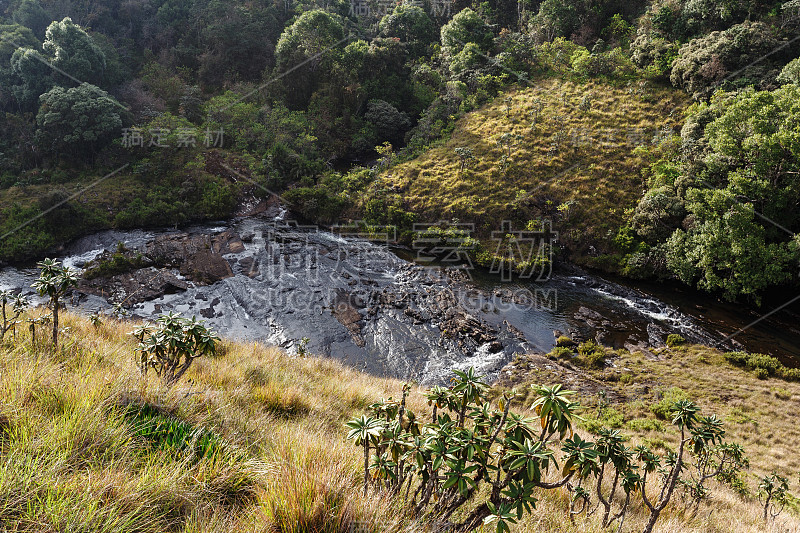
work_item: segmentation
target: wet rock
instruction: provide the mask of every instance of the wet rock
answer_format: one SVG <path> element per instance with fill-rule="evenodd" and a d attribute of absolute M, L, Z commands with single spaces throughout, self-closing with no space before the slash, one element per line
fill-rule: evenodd
<path fill-rule="evenodd" d="M 223 255 L 228 254 L 237 254 L 242 253 L 245 249 L 243 241 L 235 231 L 227 230 L 212 238 L 212 248 L 215 253 Z"/>
<path fill-rule="evenodd" d="M 211 284 L 234 275 L 230 266 L 220 253 L 236 253 L 230 250 L 244 249 L 241 241 L 234 232 L 227 231 L 213 237 L 208 235 L 171 234 L 159 236 L 153 241 L 147 245 L 147 255 L 152 258 L 158 265 L 177 268 L 182 275 L 197 283 L 204 284 Z"/>
<path fill-rule="evenodd" d="M 332 309 L 332 313 L 336 318 L 349 332 L 354 343 L 360 347 L 364 347 L 366 343 L 361 333 L 362 329 L 362 316 L 352 303 L 349 295 L 344 293 L 340 292 L 333 304 Z"/>
<path fill-rule="evenodd" d="M 116 275 L 109 278 L 97 278 L 89 280 L 80 280 L 78 287 L 78 291 L 84 294 L 90 294 L 100 296 L 115 302 L 122 302 L 127 307 L 139 303 L 159 298 L 167 294 L 172 294 L 184 291 L 190 286 L 187 282 L 178 278 L 174 273 L 165 269 L 160 270 L 150 267 L 123 274 Z"/>
<path fill-rule="evenodd" d="M 227 261 L 218 254 L 214 254 L 211 250 L 200 250 L 186 259 L 179 267 L 180 273 L 198 283 L 205 284 L 212 284 L 223 279 L 234 276 L 232 270 Z"/>
<path fill-rule="evenodd" d="M 245 257 L 238 262 L 238 266 L 240 271 L 247 276 L 251 278 L 255 278 L 259 273 L 258 265 L 253 257 Z"/>

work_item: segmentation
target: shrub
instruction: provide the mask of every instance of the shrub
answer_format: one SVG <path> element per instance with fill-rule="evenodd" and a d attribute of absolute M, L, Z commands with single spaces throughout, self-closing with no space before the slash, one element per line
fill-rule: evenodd
<path fill-rule="evenodd" d="M 434 408 L 431 423 L 425 423 L 406 408 L 406 399 L 412 387 L 404 385 L 402 398 L 383 400 L 370 406 L 371 414 L 347 422 L 348 438 L 364 449 L 364 493 L 372 486 L 379 494 L 388 491 L 399 493 L 408 484 L 419 488 L 413 495 L 415 517 L 448 517 L 463 508 L 463 522 L 455 524 L 453 531 L 475 531 L 486 523 L 498 522 L 497 531 L 508 531 L 509 526 L 531 510 L 539 494 L 536 488 L 553 489 L 564 486 L 572 479 L 584 479 L 597 471 L 595 445 L 571 433 L 578 404 L 571 401 L 572 391 L 563 390 L 560 385 L 533 388 L 536 398 L 531 407 L 536 414 L 530 419 L 508 412 L 512 396 L 504 395 L 494 409 L 486 395 L 489 388 L 470 368 L 467 372 L 457 371 L 449 389 L 436 387 L 425 393 Z M 553 438 L 561 439 L 561 449 L 564 453 L 556 479 L 549 473 L 555 451 L 549 448 Z M 483 472 L 507 472 L 498 481 Z M 502 454 L 493 453 L 497 444 L 507 451 Z"/>
<path fill-rule="evenodd" d="M 663 393 L 662 398 L 656 403 L 652 405 L 650 409 L 659 419 L 666 420 L 670 419 L 670 408 L 677 402 L 687 400 L 688 396 L 686 392 L 677 387 L 672 387 Z"/>
<path fill-rule="evenodd" d="M 139 340 L 138 352 L 140 356 L 139 361 L 140 369 L 144 375 L 151 367 L 168 387 L 179 380 L 192 364 L 193 360 L 204 355 L 214 355 L 219 337 L 195 318 L 185 319 L 174 313 L 167 313 L 158 318 L 155 325 L 147 324 L 136 328 L 131 334 Z"/>
<path fill-rule="evenodd" d="M 746 364 L 747 368 L 757 370 L 762 369 L 771 375 L 775 374 L 782 365 L 779 360 L 771 356 L 763 354 L 750 354 L 747 359 Z"/>
<path fill-rule="evenodd" d="M 574 340 L 567 336 L 562 335 L 557 338 L 556 343 L 556 347 L 573 347 L 577 345 L 577 344 Z"/>
<path fill-rule="evenodd" d="M 724 354 L 724 358 L 730 363 L 736 366 L 744 366 L 748 358 L 748 354 L 745 352 L 738 351 L 734 352 L 728 352 Z"/>
<path fill-rule="evenodd" d="M 553 348 L 549 354 L 551 358 L 558 359 L 571 359 L 575 353 L 571 349 L 564 347 L 557 346 Z"/>
<path fill-rule="evenodd" d="M 800 381 L 800 368 L 793 368 L 781 367 L 779 370 L 779 376 L 788 381 Z"/>
<path fill-rule="evenodd" d="M 606 428 L 617 429 L 622 427 L 624 423 L 624 415 L 613 408 L 606 408 L 601 409 L 597 417 L 585 416 L 583 419 L 582 424 L 585 429 L 591 433 L 598 434 L 604 427 Z"/>
<path fill-rule="evenodd" d="M 665 430 L 663 423 L 661 421 L 649 418 L 638 418 L 629 421 L 627 424 L 628 429 L 641 432 L 644 431 L 651 431 L 664 432 Z"/>
<path fill-rule="evenodd" d="M 769 376 L 769 372 L 768 370 L 764 368 L 759 367 L 754 369 L 754 375 L 759 379 L 764 380 L 762 379 L 767 379 Z"/>
<path fill-rule="evenodd" d="M 686 341 L 685 338 L 678 334 L 669 334 L 666 339 L 666 345 L 671 348 L 685 344 Z"/>
<path fill-rule="evenodd" d="M 742 479 L 741 472 L 734 472 L 724 469 L 717 475 L 717 480 L 729 486 L 735 493 L 744 498 L 750 497 L 750 490 L 746 481 Z"/>
<path fill-rule="evenodd" d="M 583 366 L 594 368 L 602 368 L 605 364 L 605 352 L 602 347 L 592 340 L 589 340 L 582 343 L 578 346 L 578 355 L 577 362 Z"/>
<path fill-rule="evenodd" d="M 735 423 L 740 424 L 744 424 L 754 422 L 753 418 L 748 415 L 746 411 L 739 407 L 733 407 L 730 411 L 726 418 L 728 420 Z"/>
<path fill-rule="evenodd" d="M 147 266 L 147 262 L 139 251 L 131 255 L 123 243 L 120 242 L 116 252 L 109 257 L 94 262 L 84 271 L 84 278 L 88 280 L 94 279 L 100 277 L 109 277 L 139 269 Z"/>

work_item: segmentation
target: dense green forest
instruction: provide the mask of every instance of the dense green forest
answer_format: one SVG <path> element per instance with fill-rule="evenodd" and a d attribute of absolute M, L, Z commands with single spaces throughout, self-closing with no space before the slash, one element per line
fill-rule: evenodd
<path fill-rule="evenodd" d="M 454 180 L 485 179 L 502 186 L 526 156 L 513 153 L 512 146 L 526 147 L 520 134 L 498 137 L 497 172 L 479 171 L 477 139 L 447 145 L 468 118 L 506 107 L 505 116 L 540 136 L 581 113 L 590 113 L 598 91 L 616 95 L 604 110 L 611 129 L 629 112 L 618 104 L 628 99 L 653 108 L 670 101 L 644 140 L 607 156 L 620 163 L 604 184 L 619 194 L 593 203 L 591 194 L 574 200 L 552 191 L 533 202 L 516 188 L 516 201 L 487 193 L 493 212 L 478 225 L 479 236 L 501 217 L 528 226 L 549 217 L 564 234 L 563 256 L 628 276 L 671 278 L 735 299 L 758 302 L 765 292 L 798 283 L 800 209 L 800 1 L 710 0 L 523 0 L 390 2 L 370 0 L 220 2 L 216 0 L 13 0 L 0 7 L 0 261 L 26 261 L 74 237 L 96 229 L 170 225 L 233 216 L 242 198 L 280 192 L 298 214 L 319 223 L 361 218 L 371 225 L 393 224 L 406 239 L 413 223 L 455 217 L 470 221 L 470 207 L 422 206 L 410 185 L 395 184 L 398 168 L 415 177 L 417 160 L 443 146 L 455 163 L 448 176 Z M 512 92 L 545 86 L 553 80 L 571 84 L 546 103 L 531 95 L 515 101 Z M 569 167 L 568 141 L 553 134 L 542 154 Z M 524 99 L 526 112 L 514 109 Z"/>

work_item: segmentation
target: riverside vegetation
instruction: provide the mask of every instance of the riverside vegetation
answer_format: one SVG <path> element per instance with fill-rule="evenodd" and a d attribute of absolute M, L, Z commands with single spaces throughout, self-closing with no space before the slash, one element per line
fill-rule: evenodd
<path fill-rule="evenodd" d="M 580 374 L 554 375 L 552 361 L 538 367 L 534 356 L 518 358 L 492 388 L 471 370 L 456 372 L 450 385 L 423 390 L 412 384 L 365 375 L 332 361 L 308 356 L 289 357 L 278 349 L 219 340 L 200 324 L 171 315 L 160 318 L 155 327 L 108 318 L 87 319 L 62 311 L 59 344 L 20 325 L 52 316 L 54 307 L 15 311 L 13 328 L 0 350 L 0 459 L 0 522 L 9 530 L 158 531 L 371 531 L 471 531 L 482 527 L 499 531 L 561 531 L 567 522 L 580 531 L 602 531 L 609 527 L 626 531 L 780 531 L 798 526 L 791 489 L 799 467 L 791 451 L 797 433 L 791 424 L 793 396 L 800 394 L 800 385 L 740 369 L 737 357 L 675 341 L 656 360 L 593 346 L 629 374 L 624 380 L 604 365 Z M 709 369 L 687 378 L 678 369 L 692 359 Z M 723 376 L 728 388 L 715 397 L 707 381 Z M 165 368 L 185 368 L 184 375 L 144 372 L 147 367 Z M 666 391 L 656 401 L 641 385 Z M 593 381 L 605 384 L 602 396 L 590 392 Z M 752 432 L 749 424 L 759 424 L 768 431 Z M 576 391 L 564 388 L 552 378 L 568 382 Z M 723 416 L 701 415 L 701 407 Z M 42 269 L 62 268 L 49 261 Z M 566 361 L 556 371 L 570 371 Z"/>
<path fill-rule="evenodd" d="M 81 234 L 101 229 L 175 225 L 248 213 L 275 190 L 295 213 L 322 224 L 358 219 L 375 226 L 396 225 L 401 242 L 413 240 L 413 223 L 456 219 L 476 226 L 468 247 L 478 264 L 490 264 L 500 220 L 510 220 L 514 228 L 539 230 L 546 219 L 560 234 L 560 258 L 638 278 L 670 278 L 724 297 L 759 305 L 764 296 L 798 286 L 798 105 L 800 8 L 796 0 L 717 2 L 646 0 L 457 0 L 444 10 L 438 0 L 393 5 L 367 0 L 357 9 L 345 1 L 254 2 L 242 5 L 199 0 L 188 6 L 176 0 L 119 5 L 103 1 L 13 0 L 0 11 L 0 261 L 28 261 Z M 27 222 L 25 235 L 12 230 Z"/>

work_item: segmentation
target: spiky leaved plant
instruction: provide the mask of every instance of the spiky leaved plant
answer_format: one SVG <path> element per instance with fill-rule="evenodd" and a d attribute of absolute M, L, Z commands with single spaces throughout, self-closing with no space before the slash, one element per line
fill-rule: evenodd
<path fill-rule="evenodd" d="M 50 299 L 48 305 L 52 312 L 53 350 L 57 349 L 58 345 L 59 312 L 62 304 L 62 300 L 68 293 L 71 288 L 77 285 L 78 279 L 76 273 L 68 267 L 62 266 L 60 262 L 49 258 L 36 264 L 40 269 L 40 277 L 31 285 L 40 296 L 46 296 Z"/>

